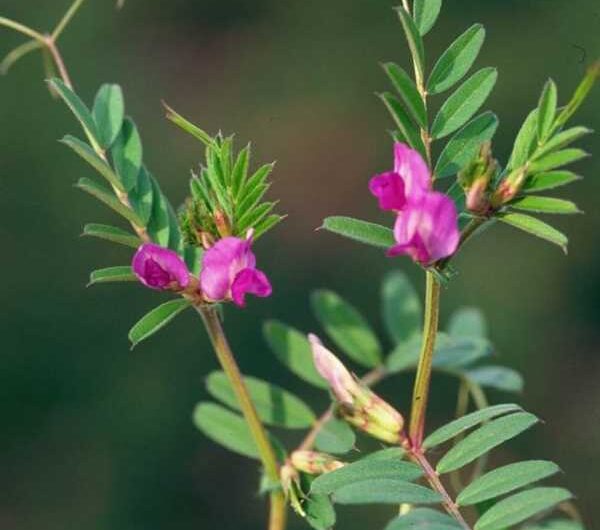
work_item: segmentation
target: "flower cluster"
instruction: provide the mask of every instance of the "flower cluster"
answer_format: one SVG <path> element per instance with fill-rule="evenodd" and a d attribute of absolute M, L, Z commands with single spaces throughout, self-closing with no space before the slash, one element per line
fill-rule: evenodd
<path fill-rule="evenodd" d="M 191 274 L 184 261 L 176 252 L 151 243 L 142 244 L 134 256 L 132 266 L 133 271 L 141 282 L 148 287 L 158 290 L 169 290 L 180 292 L 191 290 L 195 293 L 200 292 L 204 301 L 208 302 L 233 301 L 238 307 L 244 307 L 246 294 L 253 294 L 260 297 L 269 297 L 272 291 L 271 285 L 265 274 L 256 268 L 256 258 L 251 249 L 252 241 L 252 231 L 249 231 L 246 238 L 228 237 L 219 240 L 203 254 L 199 283 Z"/>
<path fill-rule="evenodd" d="M 377 175 L 371 179 L 369 186 L 371 193 L 378 199 L 380 208 L 397 214 L 394 230 L 396 245 L 389 249 L 388 256 L 407 255 L 422 265 L 427 266 L 441 259 L 453 255 L 458 246 L 460 237 L 457 211 L 453 201 L 447 195 L 433 190 L 431 173 L 421 154 L 402 143 L 396 143 L 394 147 L 394 170 Z"/>

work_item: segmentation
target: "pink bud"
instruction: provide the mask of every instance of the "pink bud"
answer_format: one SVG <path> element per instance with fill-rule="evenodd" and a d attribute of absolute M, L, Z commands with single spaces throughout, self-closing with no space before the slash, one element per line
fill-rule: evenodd
<path fill-rule="evenodd" d="M 331 389 L 337 400 L 341 403 L 351 405 L 354 400 L 354 396 L 359 389 L 359 386 L 355 379 L 342 363 L 332 352 L 325 348 L 319 338 L 315 335 L 309 333 L 308 337 L 312 347 L 313 357 L 315 366 L 320 375 L 328 382 Z"/>

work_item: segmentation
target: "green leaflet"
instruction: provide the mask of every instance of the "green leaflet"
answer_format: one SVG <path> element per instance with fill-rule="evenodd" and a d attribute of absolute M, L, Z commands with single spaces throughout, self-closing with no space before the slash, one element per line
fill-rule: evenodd
<path fill-rule="evenodd" d="M 497 72 L 495 68 L 484 68 L 473 75 L 458 88 L 446 101 L 438 113 L 432 126 L 431 135 L 433 139 L 439 139 L 449 135 L 464 125 L 479 109 L 483 104 L 491 92 L 497 80 Z"/>
<path fill-rule="evenodd" d="M 137 178 L 137 183 L 135 187 L 129 191 L 128 196 L 132 208 L 139 217 L 142 222 L 143 226 L 147 226 L 151 216 L 154 202 L 154 189 L 152 183 L 153 179 L 144 166 L 142 166 Z"/>
<path fill-rule="evenodd" d="M 123 191 L 123 186 L 121 182 L 110 166 L 101 158 L 96 153 L 88 144 L 72 136 L 67 135 L 60 141 L 69 147 L 91 166 L 113 186 L 118 190 Z"/>
<path fill-rule="evenodd" d="M 413 15 L 417 29 L 422 36 L 426 35 L 431 30 L 438 18 L 442 4 L 442 0 L 415 0 L 413 6 Z"/>
<path fill-rule="evenodd" d="M 183 311 L 191 305 L 189 301 L 184 299 L 175 299 L 160 305 L 152 310 L 140 319 L 131 329 L 128 336 L 133 348 L 142 341 L 148 338 L 164 327 Z"/>
<path fill-rule="evenodd" d="M 117 137 L 122 127 L 124 118 L 124 100 L 122 91 L 120 86 L 115 84 L 103 84 L 99 90 L 95 98 L 93 109 L 93 117 L 97 128 L 98 140 L 101 146 L 105 149 L 110 147 Z"/>
<path fill-rule="evenodd" d="M 567 251 L 568 240 L 566 236 L 551 226 L 533 217 L 527 215 L 515 213 L 503 214 L 498 215 L 498 219 L 503 222 L 528 233 L 557 245 L 566 253 Z"/>
<path fill-rule="evenodd" d="M 483 143 L 492 139 L 498 127 L 498 119 L 492 112 L 487 112 L 474 119 L 457 132 L 449 141 L 442 152 L 437 162 L 434 173 L 437 178 L 443 178 L 454 175 L 463 169 L 477 156 Z"/>
<path fill-rule="evenodd" d="M 311 298 L 313 310 L 317 318 L 329 336 L 342 351 L 359 364 L 368 368 L 373 368 L 379 365 L 382 360 L 381 348 L 376 336 L 365 319 L 355 308 L 332 291 L 321 290 L 314 292 Z"/>
<path fill-rule="evenodd" d="M 315 446 L 318 450 L 326 453 L 339 454 L 344 454 L 354 449 L 356 441 L 356 437 L 351 427 L 344 421 L 333 417 L 324 424 L 317 435 L 315 442 Z"/>
<path fill-rule="evenodd" d="M 124 205 L 115 197 L 112 191 L 90 179 L 82 178 L 77 182 L 76 186 L 96 198 L 131 222 L 139 226 L 141 225 L 141 221 L 135 212 Z"/>
<path fill-rule="evenodd" d="M 529 167 L 529 172 L 532 174 L 551 171 L 567 165 L 569 165 L 589 156 L 587 152 L 581 149 L 575 148 L 568 148 L 550 153 L 532 162 Z"/>
<path fill-rule="evenodd" d="M 410 113 L 412 117 L 422 129 L 428 128 L 427 117 L 427 112 L 422 98 L 418 91 L 414 82 L 403 68 L 394 63 L 385 63 L 383 67 Z"/>
<path fill-rule="evenodd" d="M 495 469 L 480 477 L 466 487 L 457 497 L 457 504 L 465 506 L 476 504 L 511 492 L 558 473 L 560 469 L 557 465 L 548 461 L 534 460 L 511 464 Z"/>
<path fill-rule="evenodd" d="M 552 197 L 532 196 L 528 196 L 514 200 L 510 204 L 511 208 L 530 212 L 552 214 L 575 214 L 582 213 L 578 208 L 575 203 L 567 200 Z"/>
<path fill-rule="evenodd" d="M 468 414 L 449 423 L 435 431 L 426 438 L 423 445 L 426 449 L 430 449 L 447 441 L 448 441 L 467 430 L 481 423 L 502 415 L 513 412 L 520 411 L 521 407 L 515 404 L 502 404 L 493 406 Z"/>
<path fill-rule="evenodd" d="M 572 498 L 572 494 L 568 491 L 562 488 L 545 488 L 539 487 L 516 494 L 497 503 L 485 513 L 476 523 L 474 529 L 477 530 L 503 530 L 524 521 L 537 514 L 553 507 L 560 503 Z"/>
<path fill-rule="evenodd" d="M 162 193 L 155 179 L 152 177 L 151 182 L 153 192 L 153 203 L 152 212 L 147 226 L 148 232 L 153 242 L 165 247 L 169 246 L 170 234 L 170 222 L 169 207 L 166 198 Z"/>
<path fill-rule="evenodd" d="M 373 461 L 368 458 L 365 461 L 361 460 L 347 465 L 337 470 L 321 475 L 314 480 L 311 486 L 311 492 L 321 494 L 331 494 L 342 488 L 357 482 L 366 480 L 383 479 L 388 479 L 401 480 L 411 482 L 422 476 L 422 471 L 417 465 L 407 462 L 402 461 L 395 455 L 390 454 L 388 457 Z"/>
<path fill-rule="evenodd" d="M 415 68 L 422 79 L 424 76 L 425 55 L 423 43 L 421 35 L 413 19 L 403 7 L 398 7 L 396 9 L 405 33 Z"/>
<path fill-rule="evenodd" d="M 557 87 L 553 80 L 549 80 L 544 87 L 538 106 L 538 113 L 537 134 L 539 143 L 543 144 L 551 133 L 557 110 Z"/>
<path fill-rule="evenodd" d="M 278 360 L 299 377 L 308 383 L 323 389 L 328 389 L 328 384 L 317 372 L 312 359 L 312 351 L 306 335 L 293 328 L 282 323 L 274 320 L 265 323 L 263 330 L 265 338 Z"/>
<path fill-rule="evenodd" d="M 130 118 L 126 118 L 123 124 L 119 134 L 115 140 L 110 151 L 115 169 L 125 190 L 129 192 L 136 186 L 138 179 L 138 174 L 142 166 L 142 143 L 136 126 Z"/>
<path fill-rule="evenodd" d="M 414 123 L 411 117 L 404 109 L 402 104 L 395 96 L 388 92 L 379 95 L 398 128 L 401 137 L 398 141 L 403 141 L 407 143 L 414 149 L 418 151 L 425 157 L 426 152 L 420 131 Z"/>
<path fill-rule="evenodd" d="M 452 336 L 457 338 L 466 337 L 479 338 L 484 339 L 487 335 L 487 325 L 481 309 L 465 307 L 460 309 L 453 313 L 450 320 L 448 328 L 448 333 Z"/>
<path fill-rule="evenodd" d="M 95 123 L 91 114 L 88 108 L 78 95 L 66 86 L 63 81 L 57 78 L 49 79 L 50 86 L 56 91 L 79 121 L 90 140 L 97 141 L 98 135 Z"/>
<path fill-rule="evenodd" d="M 456 520 L 448 515 L 439 511 L 428 508 L 413 508 L 410 512 L 393 520 L 384 530 L 459 530 L 462 528 Z"/>
<path fill-rule="evenodd" d="M 384 322 L 389 335 L 395 343 L 401 343 L 419 332 L 422 322 L 422 308 L 421 301 L 414 287 L 405 274 L 399 271 L 395 271 L 386 275 L 382 287 L 382 313 Z"/>
<path fill-rule="evenodd" d="M 528 525 L 522 530 L 585 530 L 582 524 L 578 522 L 573 520 L 563 519 L 552 519 L 538 524 L 532 525 Z"/>
<path fill-rule="evenodd" d="M 310 526 L 316 530 L 330 530 L 334 525 L 336 521 L 336 515 L 331 502 L 327 496 L 321 495 L 310 495 L 303 505 L 306 515 L 306 519 Z"/>
<path fill-rule="evenodd" d="M 520 130 L 517 136 L 509 162 L 507 167 L 507 171 L 519 168 L 525 165 L 530 158 L 537 146 L 537 133 L 538 109 L 534 109 L 527 117 Z"/>
<path fill-rule="evenodd" d="M 523 377 L 516 371 L 510 368 L 499 366 L 488 365 L 467 370 L 465 374 L 470 380 L 483 387 L 493 388 L 499 390 L 512 393 L 520 393 L 523 391 L 524 383 Z"/>
<path fill-rule="evenodd" d="M 354 482 L 335 491 L 333 495 L 333 499 L 334 503 L 351 505 L 360 504 L 399 504 L 403 503 L 420 504 L 436 504 L 442 501 L 440 494 L 426 487 L 414 484 L 406 481 L 394 479 L 368 479 Z"/>
<path fill-rule="evenodd" d="M 212 403 L 199 403 L 194 410 L 193 415 L 193 421 L 197 428 L 205 434 L 208 438 L 234 452 L 250 458 L 259 459 L 259 454 L 248 427 L 243 418 L 223 407 Z"/>
<path fill-rule="evenodd" d="M 93 271 L 90 275 L 90 279 L 88 285 L 89 286 L 100 283 L 125 282 L 133 282 L 137 281 L 137 277 L 133 273 L 130 265 L 126 266 L 119 266 L 101 269 Z"/>
<path fill-rule="evenodd" d="M 580 138 L 593 132 L 592 130 L 585 127 L 577 126 L 562 131 L 551 137 L 542 145 L 538 147 L 535 151 L 533 159 L 536 160 L 551 152 L 564 148 Z"/>
<path fill-rule="evenodd" d="M 451 472 L 464 466 L 508 440 L 520 434 L 534 425 L 538 420 L 534 415 L 523 412 L 517 412 L 512 414 L 493 420 L 471 433 L 449 450 L 437 464 L 436 469 L 440 474 Z"/>
<path fill-rule="evenodd" d="M 436 63 L 429 78 L 427 85 L 428 92 L 433 95 L 441 93 L 450 88 L 462 79 L 467 73 L 475 62 L 485 40 L 485 28 L 480 24 L 475 24 L 467 30 L 453 42 Z"/>
<path fill-rule="evenodd" d="M 531 193 L 553 189 L 581 180 L 581 177 L 569 171 L 551 171 L 530 176 L 523 187 L 523 192 L 527 193 Z"/>
<path fill-rule="evenodd" d="M 325 219 L 321 228 L 350 239 L 373 246 L 387 249 L 395 244 L 393 233 L 391 229 L 377 224 L 348 217 L 334 216 Z"/>
<path fill-rule="evenodd" d="M 142 242 L 137 236 L 119 228 L 102 224 L 85 224 L 82 236 L 88 236 L 95 237 L 134 248 L 138 248 Z"/>
<path fill-rule="evenodd" d="M 313 413 L 304 402 L 294 395 L 273 384 L 251 377 L 244 377 L 244 381 L 252 399 L 252 401 L 261 420 L 267 424 L 293 429 L 307 429 L 311 427 L 316 418 Z M 208 392 L 215 398 L 232 408 L 239 410 L 239 403 L 226 375 L 222 372 L 213 372 L 207 378 L 206 384 Z"/>

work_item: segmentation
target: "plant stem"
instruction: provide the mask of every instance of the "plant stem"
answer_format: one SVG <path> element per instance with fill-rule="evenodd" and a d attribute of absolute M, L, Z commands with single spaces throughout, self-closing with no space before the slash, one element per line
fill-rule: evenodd
<path fill-rule="evenodd" d="M 437 333 L 439 319 L 440 285 L 438 281 L 431 272 L 427 272 L 426 279 L 425 316 L 424 323 L 423 340 L 414 387 L 411 412 L 409 435 L 413 446 L 416 450 L 420 450 L 423 437 L 429 393 L 432 368 L 433 355 Z"/>
<path fill-rule="evenodd" d="M 57 25 L 52 34 L 52 38 L 55 42 L 57 40 L 67 26 L 71 20 L 75 15 L 85 0 L 75 0 L 71 6 Z"/>
<path fill-rule="evenodd" d="M 27 26 L 12 20 L 4 17 L 0 17 L 0 26 L 4 26 L 14 30 L 23 34 L 41 43 L 45 43 L 45 39 L 44 35 L 38 32 Z"/>
<path fill-rule="evenodd" d="M 202 318 L 218 359 L 233 389 L 249 429 L 256 445 L 267 476 L 274 483 L 279 482 L 279 468 L 273 447 L 253 404 L 239 368 L 227 340 L 215 306 L 196 306 L 196 309 Z M 287 508 L 283 492 L 278 490 L 271 493 L 271 510 L 269 530 L 281 530 L 285 529 Z"/>
<path fill-rule="evenodd" d="M 440 479 L 437 473 L 433 468 L 421 450 L 419 449 L 412 448 L 409 453 L 412 460 L 421 467 L 427 480 L 433 489 L 441 495 L 444 507 L 450 516 L 456 519 L 459 524 L 466 530 L 470 530 L 470 527 L 463 517 L 457 505 L 451 497 Z"/>

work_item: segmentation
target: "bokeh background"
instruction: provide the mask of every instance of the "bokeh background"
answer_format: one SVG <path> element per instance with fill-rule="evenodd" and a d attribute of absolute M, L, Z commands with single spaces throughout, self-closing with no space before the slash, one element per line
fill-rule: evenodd
<path fill-rule="evenodd" d="M 257 496 L 257 465 L 215 446 L 193 428 L 190 418 L 194 403 L 206 397 L 202 378 L 217 366 L 197 317 L 190 312 L 132 353 L 125 336 L 131 324 L 158 301 L 156 295 L 132 284 L 85 288 L 90 269 L 128 262 L 127 250 L 78 237 L 84 222 L 114 222 L 113 214 L 71 186 L 77 178 L 92 172 L 56 140 L 67 132 L 80 132 L 63 105 L 52 100 L 44 87 L 40 57 L 31 55 L 0 80 L 0 279 L 0 419 L 0 529 L 23 530 L 78 528 L 120 530 L 263 529 L 264 501 Z M 422 286 L 422 274 L 406 260 L 389 261 L 379 253 L 314 230 L 326 214 L 348 214 L 385 221 L 365 189 L 370 174 L 390 167 L 390 120 L 373 93 L 388 87 L 378 60 L 408 61 L 402 32 L 389 0 L 143 0 L 128 0 L 123 11 L 116 12 L 111 1 L 88 1 L 60 43 L 80 93 L 89 100 L 101 82 L 118 82 L 124 87 L 128 110 L 142 130 L 146 160 L 175 204 L 185 197 L 189 169 L 202 159 L 199 145 L 165 122 L 159 103 L 162 98 L 210 131 L 237 132 L 240 143 L 253 140 L 255 163 L 278 160 L 272 192 L 290 218 L 255 248 L 276 289 L 272 299 L 251 302 L 248 311 L 228 311 L 227 326 L 245 372 L 282 383 L 319 408 L 325 407 L 325 396 L 315 396 L 276 363 L 262 340 L 261 323 L 274 316 L 309 331 L 317 328 L 309 309 L 308 292 L 321 286 L 336 289 L 359 307 L 380 330 L 378 288 L 384 271 L 402 267 Z M 512 457 L 556 459 L 566 471 L 562 481 L 576 492 L 590 529 L 599 527 L 600 465 L 600 248 L 597 235 L 600 229 L 600 163 L 597 158 L 584 161 L 577 170 L 590 178 L 568 190 L 587 215 L 554 221 L 571 236 L 570 254 L 500 225 L 469 246 L 457 261 L 460 274 L 443 295 L 443 316 L 466 304 L 484 308 L 501 361 L 523 372 L 527 380 L 523 405 L 547 421 L 511 445 Z M 489 37 L 478 65 L 498 65 L 501 78 L 488 104 L 502 119 L 495 154 L 505 161 L 520 123 L 536 102 L 543 82 L 549 74 L 558 82 L 564 102 L 591 61 L 600 55 L 600 7 L 597 0 L 446 0 L 442 20 L 426 40 L 430 57 L 437 56 L 452 39 L 474 21 L 486 23 Z M 67 8 L 67 1 L 0 0 L 0 14 L 49 30 Z M 440 422 L 451 413 L 456 388 L 443 378 L 436 380 L 431 421 Z M 377 528 L 390 512 L 343 510 L 339 528 Z M 579 121 L 600 130 L 600 88 L 580 112 Z M 383 390 L 400 404 L 407 403 L 410 380 L 397 379 Z M 22 41 L 19 36 L 1 30 L 0 49 L 4 52 Z M 585 148 L 600 154 L 598 136 L 585 140 Z"/>

